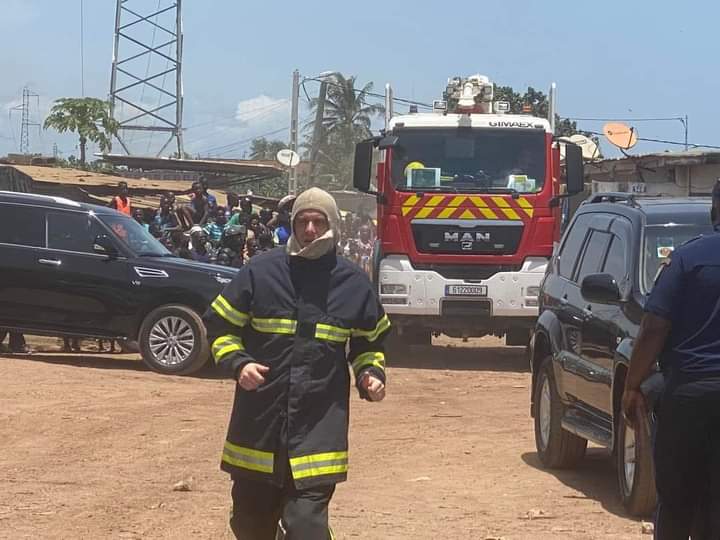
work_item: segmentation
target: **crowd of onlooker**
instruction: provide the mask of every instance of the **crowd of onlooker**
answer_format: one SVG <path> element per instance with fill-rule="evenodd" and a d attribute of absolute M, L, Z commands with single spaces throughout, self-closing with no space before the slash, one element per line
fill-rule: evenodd
<path fill-rule="evenodd" d="M 286 197 L 277 203 L 255 205 L 251 194 L 239 195 L 229 191 L 225 206 L 218 203 L 217 198 L 209 192 L 207 182 L 203 179 L 192 183 L 189 203 L 181 205 L 176 202 L 174 194 L 166 193 L 161 197 L 158 209 L 150 216 L 143 209 L 131 207 L 129 200 L 127 185 L 121 181 L 118 194 L 110 205 L 131 215 L 174 254 L 184 258 L 209 263 L 235 267 L 240 267 L 257 254 L 287 243 L 291 233 L 290 217 L 294 198 Z M 370 274 L 372 265 L 372 256 L 375 239 L 375 226 L 373 220 L 364 212 L 357 215 L 348 212 L 341 216 L 341 240 L 339 246 L 340 254 L 354 261 Z"/>
<path fill-rule="evenodd" d="M 271 205 L 254 205 L 252 196 L 228 193 L 225 207 L 219 204 L 215 196 L 208 192 L 208 186 L 205 179 L 192 183 L 189 204 L 178 204 L 173 193 L 162 194 L 159 205 L 155 211 L 135 207 L 131 204 L 127 182 L 119 182 L 117 195 L 112 199 L 110 206 L 132 217 L 142 225 L 174 255 L 191 260 L 239 268 L 257 254 L 287 243 L 291 233 L 290 219 L 294 198 L 287 197 Z M 338 247 L 338 253 L 350 259 L 371 275 L 375 233 L 375 223 L 365 211 L 358 214 L 347 212 L 340 217 L 341 237 Z M 8 347 L 2 345 L 9 332 L 0 332 L 0 352 L 25 352 L 29 351 L 22 334 L 10 331 Z M 63 350 L 80 352 L 79 340 L 64 339 Z M 105 347 L 100 341 L 97 346 L 100 351 Z M 115 343 L 108 342 L 113 352 Z"/>

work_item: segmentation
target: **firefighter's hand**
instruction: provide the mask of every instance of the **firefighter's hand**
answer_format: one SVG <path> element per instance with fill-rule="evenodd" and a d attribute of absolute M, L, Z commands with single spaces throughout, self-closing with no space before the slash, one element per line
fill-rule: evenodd
<path fill-rule="evenodd" d="M 258 363 L 250 362 L 243 367 L 238 376 L 238 383 L 245 391 L 254 391 L 266 381 L 264 376 L 269 371 L 269 367 Z"/>
<path fill-rule="evenodd" d="M 363 377 L 361 381 L 361 386 L 367 393 L 371 401 L 376 402 L 382 401 L 385 396 L 385 386 L 380 380 L 373 376 L 368 374 Z"/>

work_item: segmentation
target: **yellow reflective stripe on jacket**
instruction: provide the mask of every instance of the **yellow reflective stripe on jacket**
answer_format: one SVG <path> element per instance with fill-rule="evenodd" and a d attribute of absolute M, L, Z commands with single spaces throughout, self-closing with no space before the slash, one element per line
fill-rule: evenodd
<path fill-rule="evenodd" d="M 391 325 L 388 316 L 384 315 L 378 322 L 375 329 L 369 331 L 358 329 L 352 329 L 352 337 L 362 337 L 366 339 L 371 342 L 373 342 L 378 339 L 381 335 L 389 329 Z"/>
<path fill-rule="evenodd" d="M 236 309 L 220 294 L 215 298 L 210 307 L 219 315 L 230 323 L 240 327 L 243 327 L 247 325 L 249 319 L 249 315 Z"/>
<path fill-rule="evenodd" d="M 293 477 L 295 480 L 326 475 L 347 473 L 348 467 L 348 451 L 332 452 L 309 455 L 300 457 L 290 458 L 290 463 Z"/>
<path fill-rule="evenodd" d="M 380 352 L 369 352 L 358 355 L 357 358 L 352 363 L 352 370 L 357 377 L 362 370 L 368 367 L 375 367 L 384 373 L 385 367 L 385 355 Z"/>
<path fill-rule="evenodd" d="M 343 343 L 350 337 L 351 333 L 350 329 L 324 324 L 316 324 L 315 338 L 318 339 L 336 342 Z"/>
<path fill-rule="evenodd" d="M 212 354 L 216 364 L 222 361 L 224 357 L 232 352 L 245 350 L 242 338 L 231 334 L 228 334 L 217 338 L 212 344 Z"/>
<path fill-rule="evenodd" d="M 231 465 L 241 468 L 258 472 L 272 474 L 274 470 L 274 454 L 270 452 L 261 451 L 236 445 L 226 440 L 224 447 L 222 460 Z"/>
<path fill-rule="evenodd" d="M 251 327 L 255 330 L 262 333 L 283 334 L 295 334 L 297 327 L 297 321 L 291 319 L 271 318 L 257 318 L 253 317 L 251 320 Z"/>

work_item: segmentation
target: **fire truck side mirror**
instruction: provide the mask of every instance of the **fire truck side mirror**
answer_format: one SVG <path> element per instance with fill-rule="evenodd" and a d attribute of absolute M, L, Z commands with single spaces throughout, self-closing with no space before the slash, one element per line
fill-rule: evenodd
<path fill-rule="evenodd" d="M 353 176 L 353 183 L 355 188 L 359 191 L 366 193 L 370 191 L 371 172 L 374 144 L 373 140 L 360 142 L 356 145 L 354 161 Z"/>
<path fill-rule="evenodd" d="M 580 146 L 568 143 L 565 147 L 565 162 L 567 194 L 572 195 L 583 192 L 585 188 L 584 185 L 584 170 L 582 154 L 582 150 Z"/>

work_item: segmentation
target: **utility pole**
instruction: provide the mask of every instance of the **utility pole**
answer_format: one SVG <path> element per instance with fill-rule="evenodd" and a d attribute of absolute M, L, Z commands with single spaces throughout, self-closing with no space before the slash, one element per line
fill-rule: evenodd
<path fill-rule="evenodd" d="M 297 152 L 298 148 L 298 119 L 300 80 L 300 74 L 297 69 L 293 71 L 291 103 L 291 115 L 290 138 L 290 148 L 293 152 Z M 288 193 L 294 196 L 297 192 L 297 178 L 296 167 L 291 167 L 289 172 L 288 181 Z"/>
<path fill-rule="evenodd" d="M 21 111 L 21 125 L 20 148 L 20 153 L 26 155 L 30 153 L 29 127 L 40 127 L 40 124 L 35 122 L 30 122 L 30 98 L 33 97 L 37 98 L 39 108 L 39 95 L 31 92 L 27 86 L 23 88 L 22 99 L 22 105 L 12 108 L 11 111 Z"/>
<path fill-rule="evenodd" d="M 324 128 L 323 124 L 325 103 L 327 95 L 327 83 L 324 79 L 320 84 L 316 113 L 314 124 L 312 143 L 311 156 L 310 177 L 313 178 L 316 171 L 318 157 L 324 134 Z"/>

